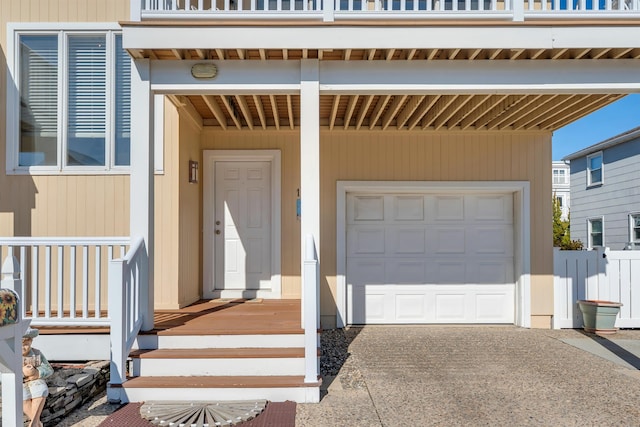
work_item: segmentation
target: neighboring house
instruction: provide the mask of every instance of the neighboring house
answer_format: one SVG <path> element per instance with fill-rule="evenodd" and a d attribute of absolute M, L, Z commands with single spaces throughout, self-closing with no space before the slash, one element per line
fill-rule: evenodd
<path fill-rule="evenodd" d="M 560 161 L 552 161 L 552 191 L 553 195 L 559 204 L 562 214 L 562 219 L 566 220 L 569 218 L 570 206 L 570 168 L 567 163 Z"/>
<path fill-rule="evenodd" d="M 110 326 L 112 369 L 109 398 L 120 400 L 152 400 L 159 389 L 132 388 L 148 374 L 133 362 L 133 378 L 125 382 L 125 362 L 133 343 L 160 346 L 170 338 L 153 334 L 154 311 L 184 308 L 202 298 L 254 298 L 256 302 L 286 299 L 303 306 L 304 345 L 284 333 L 265 340 L 248 330 L 244 340 L 175 338 L 187 353 L 206 346 L 211 356 L 221 347 L 304 346 L 304 381 L 297 379 L 302 393 L 277 388 L 278 381 L 248 383 L 256 397 L 310 401 L 318 400 L 316 331 L 350 324 L 497 323 L 549 329 L 554 310 L 552 237 L 549 228 L 552 204 L 551 132 L 631 93 L 640 86 L 640 14 L 635 3 L 581 2 L 577 11 L 561 1 L 336 1 L 82 0 L 39 1 L 4 0 L 0 3 L 2 96 L 0 120 L 6 165 L 0 176 L 0 232 L 3 257 L 12 252 L 20 261 L 34 325 Z M 96 335 L 82 335 L 85 345 L 72 345 L 66 330 L 51 330 L 38 347 L 70 358 L 98 348 Z M 247 378 L 269 373 L 257 360 L 259 353 L 234 359 L 234 368 Z M 201 382 L 163 392 L 174 399 L 218 396 Z M 155 375 L 170 375 L 189 363 L 172 361 L 159 367 Z M 245 307 L 259 317 L 261 304 Z"/>
<path fill-rule="evenodd" d="M 571 237 L 582 241 L 587 247 L 604 246 L 617 250 L 624 249 L 640 249 L 640 126 L 567 156 L 564 160 L 570 160 L 572 205 L 571 214 Z"/>

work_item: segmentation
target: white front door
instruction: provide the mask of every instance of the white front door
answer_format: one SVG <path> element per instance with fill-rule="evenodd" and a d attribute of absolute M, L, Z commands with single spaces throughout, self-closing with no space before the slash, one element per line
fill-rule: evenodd
<path fill-rule="evenodd" d="M 260 291 L 271 291 L 271 265 L 271 163 L 267 161 L 216 161 L 214 167 L 214 191 L 215 197 L 214 218 L 207 218 L 206 221 L 213 221 L 214 237 L 214 259 L 205 261 L 214 263 L 214 296 L 235 298 L 242 297 L 250 298 L 259 296 Z"/>

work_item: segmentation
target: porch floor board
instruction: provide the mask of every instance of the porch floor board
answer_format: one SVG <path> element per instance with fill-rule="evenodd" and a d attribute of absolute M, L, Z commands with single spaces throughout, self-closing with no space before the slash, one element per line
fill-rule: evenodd
<path fill-rule="evenodd" d="M 240 300 L 217 300 L 202 300 L 182 309 L 176 310 L 156 310 L 155 317 L 155 326 L 153 330 L 140 334 L 173 335 L 202 335 L 271 334 L 300 334 L 304 332 L 301 326 L 301 305 L 300 300 Z"/>
<path fill-rule="evenodd" d="M 140 334 L 176 336 L 199 335 L 237 335 L 252 334 L 261 335 L 284 334 L 300 334 L 305 333 L 301 327 L 301 300 L 271 300 L 259 299 L 253 300 L 231 299 L 215 299 L 213 300 L 201 300 L 181 309 L 167 310 L 156 310 L 154 314 L 154 329 Z M 105 327 L 69 326 L 37 326 L 41 334 L 109 334 L 109 328 Z"/>

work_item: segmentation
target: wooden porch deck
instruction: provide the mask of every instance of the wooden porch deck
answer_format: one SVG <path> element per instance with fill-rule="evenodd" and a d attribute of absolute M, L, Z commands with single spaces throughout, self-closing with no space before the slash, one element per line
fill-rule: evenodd
<path fill-rule="evenodd" d="M 274 334 L 300 334 L 304 332 L 301 326 L 301 300 L 273 300 L 257 299 L 253 300 L 231 299 L 215 299 L 213 300 L 201 300 L 184 308 L 172 310 L 156 310 L 154 314 L 154 329 L 140 334 L 170 335 L 228 335 L 259 334 L 263 335 Z M 40 334 L 109 334 L 109 328 L 101 327 L 81 327 L 39 326 Z"/>

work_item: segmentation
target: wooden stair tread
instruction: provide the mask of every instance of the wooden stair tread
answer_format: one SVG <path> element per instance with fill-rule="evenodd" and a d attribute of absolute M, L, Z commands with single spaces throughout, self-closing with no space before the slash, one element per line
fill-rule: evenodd
<path fill-rule="evenodd" d="M 164 359 L 203 359 L 226 358 L 300 358 L 304 357 L 304 348 L 199 348 L 197 349 L 144 349 L 132 351 L 129 356 L 133 358 Z"/>
<path fill-rule="evenodd" d="M 122 386 L 126 388 L 269 388 L 292 387 L 318 387 L 321 383 L 320 379 L 315 383 L 304 383 L 304 376 L 145 376 L 128 379 Z"/>

